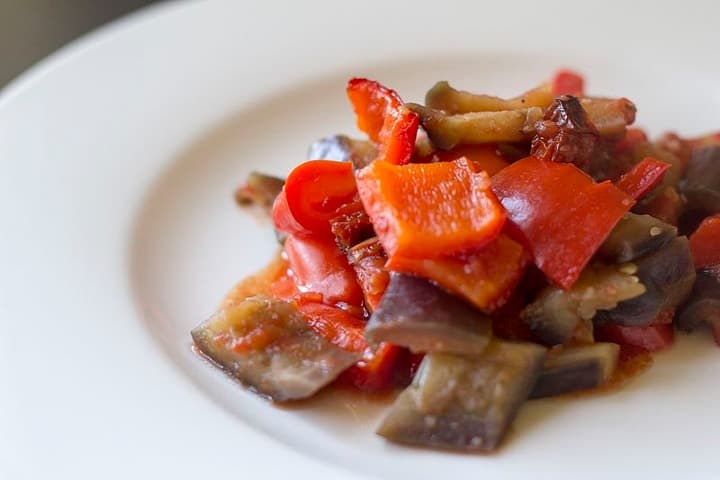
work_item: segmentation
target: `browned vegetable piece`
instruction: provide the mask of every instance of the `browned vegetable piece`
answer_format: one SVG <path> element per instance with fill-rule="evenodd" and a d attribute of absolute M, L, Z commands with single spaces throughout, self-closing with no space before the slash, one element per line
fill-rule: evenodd
<path fill-rule="evenodd" d="M 619 355 L 619 345 L 612 343 L 594 343 L 596 344 L 560 348 L 549 350 L 542 370 L 529 398 L 539 398 L 559 395 L 599 387 L 609 381 L 616 369 Z"/>
<path fill-rule="evenodd" d="M 503 99 L 495 96 L 476 94 L 455 89 L 446 81 L 439 81 L 426 93 L 425 102 L 428 107 L 445 111 L 450 114 L 458 114 L 474 112 L 514 110 L 531 107 L 539 107 L 544 108 L 552 102 L 553 96 L 550 83 L 545 83 L 518 96 L 510 99 Z"/>
<path fill-rule="evenodd" d="M 406 106 L 420 115 L 421 124 L 436 147 L 444 150 L 448 150 L 459 144 L 477 144 L 501 142 L 517 142 L 529 140 L 533 136 L 535 123 L 541 119 L 543 112 L 541 108 L 537 107 L 496 112 L 475 112 L 453 115 L 449 115 L 439 110 L 411 103 Z"/>
<path fill-rule="evenodd" d="M 386 342 L 407 347 L 416 352 L 445 352 L 463 354 L 479 354 L 486 348 L 492 337 L 492 324 L 491 319 L 457 297 L 448 293 L 424 279 L 407 275 L 392 273 L 385 293 L 380 304 L 369 320 L 365 330 L 365 337 L 373 343 Z"/>
<path fill-rule="evenodd" d="M 363 292 L 366 306 L 368 311 L 372 312 L 380 302 L 387 288 L 390 276 L 385 267 L 387 256 L 377 237 L 373 237 L 358 244 L 348 250 L 347 255 L 348 261 L 355 271 L 358 282 Z"/>
<path fill-rule="evenodd" d="M 714 145 L 693 151 L 688 164 L 681 190 L 686 198 L 690 209 L 712 214 L 720 212 L 720 146 Z"/>
<path fill-rule="evenodd" d="M 675 321 L 675 323 L 679 329 L 687 331 L 692 331 L 704 323 L 715 328 L 720 328 L 720 273 L 707 270 L 697 271 L 697 277 L 690 298 L 680 311 Z"/>
<path fill-rule="evenodd" d="M 459 144 L 475 144 L 513 142 L 521 142 L 530 140 L 536 132 L 536 123 L 543 118 L 543 108 L 533 107 L 511 110 L 474 112 L 451 115 L 441 110 L 416 104 L 407 104 L 408 108 L 418 113 L 422 125 L 434 145 L 439 149 L 448 150 Z M 628 125 L 635 120 L 635 106 L 628 99 L 608 99 L 584 98 L 580 100 L 589 120 L 597 129 L 601 136 L 609 136 L 622 135 Z"/>
<path fill-rule="evenodd" d="M 426 354 L 412 383 L 397 399 L 376 433 L 392 441 L 422 446 L 471 451 L 492 451 L 497 447 L 536 382 L 545 357 L 545 349 L 537 344 L 493 341 L 480 356 L 463 356 L 441 353 Z"/>
<path fill-rule="evenodd" d="M 331 382 L 342 372 L 360 359 L 361 354 L 346 351 L 328 342 L 311 329 L 293 304 L 260 296 L 255 296 L 223 308 L 191 332 L 194 342 L 201 353 L 211 360 L 226 373 L 258 393 L 277 402 L 281 402 L 309 397 Z"/>
<path fill-rule="evenodd" d="M 248 176 L 247 181 L 235 191 L 235 199 L 238 204 L 242 206 L 257 206 L 263 209 L 269 214 L 275 199 L 282 189 L 285 181 L 281 178 L 257 172 L 251 172 Z"/>
<path fill-rule="evenodd" d="M 555 99 L 551 105 L 546 109 L 543 120 L 536 125 L 536 134 L 531 141 L 531 155 L 547 160 L 566 163 L 572 163 L 582 169 L 591 161 L 593 152 L 600 139 L 599 133 L 592 123 L 588 120 L 586 113 L 577 97 L 564 95 Z"/>
<path fill-rule="evenodd" d="M 663 222 L 649 215 L 640 215 L 632 213 L 628 213 L 621 219 L 601 246 L 598 252 L 604 259 L 617 263 L 628 262 L 652 251 L 659 249 L 675 238 L 678 230 L 673 226 Z"/>
<path fill-rule="evenodd" d="M 632 261 L 637 267 L 637 276 L 646 289 L 645 293 L 632 299 L 623 301 L 614 308 L 599 311 L 594 319 L 596 323 L 611 322 L 627 326 L 643 326 L 651 324 L 660 314 L 663 310 L 677 307 L 683 303 L 691 293 L 696 276 L 693 262 L 686 237 L 677 237 L 663 247 Z"/>
<path fill-rule="evenodd" d="M 586 268 L 571 289 L 566 291 L 556 286 L 548 286 L 541 291 L 535 300 L 523 310 L 521 317 L 539 340 L 548 345 L 563 345 L 572 340 L 583 343 L 591 343 L 593 339 L 593 329 L 592 320 L 599 309 L 613 309 L 619 302 L 641 296 L 646 290 L 635 275 L 636 267 L 632 264 L 605 266 L 607 265 L 595 264 Z"/>
<path fill-rule="evenodd" d="M 353 163 L 354 168 L 362 168 L 374 160 L 377 156 L 377 149 L 373 143 L 369 141 L 352 139 L 344 135 L 335 135 L 320 139 L 311 145 L 307 154 L 307 160 L 314 160 L 323 159 L 327 160 L 348 161 Z"/>

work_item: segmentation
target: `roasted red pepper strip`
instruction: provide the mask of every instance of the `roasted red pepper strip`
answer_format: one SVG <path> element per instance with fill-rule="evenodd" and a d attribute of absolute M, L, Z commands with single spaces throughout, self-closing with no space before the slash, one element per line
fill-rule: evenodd
<path fill-rule="evenodd" d="M 664 162 L 651 157 L 646 157 L 632 168 L 629 172 L 623 174 L 615 184 L 618 188 L 634 199 L 640 199 L 659 185 L 662 181 L 666 171 L 672 166 L 668 163 Z"/>
<path fill-rule="evenodd" d="M 573 165 L 541 160 L 533 157 L 527 157 L 504 169 L 493 177 L 493 189 L 507 211 L 508 224 L 528 247 L 532 254 L 536 265 L 555 283 L 566 289 L 573 285 L 584 268 L 619 220 L 635 202 L 609 182 L 597 184 L 588 176 Z"/>
<path fill-rule="evenodd" d="M 368 392 L 372 392 L 385 391 L 395 386 L 395 380 L 396 368 L 403 359 L 404 348 L 398 346 L 386 343 L 382 343 L 374 350 L 369 348 L 365 352 L 363 359 L 358 362 L 347 370 L 338 378 L 337 382 L 342 385 L 349 385 L 360 390 Z"/>
<path fill-rule="evenodd" d="M 465 159 L 456 161 L 426 164 L 394 165 L 384 162 L 374 162 L 356 173 L 358 192 L 366 211 L 370 218 L 380 241 L 389 257 L 398 256 L 425 259 L 481 247 L 497 237 L 505 222 L 505 212 L 490 188 L 490 181 L 487 174 Z"/>
<path fill-rule="evenodd" d="M 623 139 L 619 141 L 615 144 L 614 151 L 615 155 L 619 155 L 629 151 L 637 145 L 648 141 L 648 136 L 642 129 L 636 128 L 628 128 Z"/>
<path fill-rule="evenodd" d="M 419 159 L 418 163 L 448 162 L 465 158 L 475 164 L 479 170 L 485 171 L 491 177 L 510 164 L 499 152 L 496 145 L 461 145 L 447 151 L 439 150 L 433 152 L 427 156 Z"/>
<path fill-rule="evenodd" d="M 345 255 L 341 253 L 332 239 L 308 237 L 303 238 L 290 235 L 285 242 L 285 251 L 290 267 L 301 290 L 321 294 L 324 302 L 328 304 L 334 304 L 342 302 L 352 305 L 361 305 L 363 300 L 363 294 L 356 280 L 355 272 L 348 263 Z"/>
<path fill-rule="evenodd" d="M 611 324 L 596 327 L 594 333 L 597 340 L 613 342 L 622 345 L 629 345 L 641 348 L 650 352 L 660 351 L 671 346 L 674 340 L 674 330 L 672 324 L 654 324 L 647 326 L 640 326 L 630 327 Z"/>
<path fill-rule="evenodd" d="M 529 261 L 529 256 L 522 246 L 505 235 L 500 235 L 497 239 L 475 253 L 462 256 L 426 259 L 396 255 L 390 258 L 386 266 L 390 270 L 412 274 L 431 280 L 448 290 L 464 298 L 482 310 L 491 311 L 504 304 L 521 278 Z"/>
<path fill-rule="evenodd" d="M 375 81 L 361 78 L 353 78 L 348 82 L 347 93 L 356 114 L 358 127 L 369 136 L 371 140 L 378 144 L 379 154 L 378 159 L 399 165 L 408 163 L 413 153 L 419 122 L 418 115 L 406 108 L 403 102 L 396 92 Z"/>
<path fill-rule="evenodd" d="M 310 234 L 331 237 L 329 220 L 334 217 L 337 209 L 352 200 L 357 192 L 351 163 L 323 160 L 312 160 L 299 165 L 288 176 L 283 190 L 276 200 L 273 207 L 273 220 L 277 229 L 286 233 L 296 235 L 305 235 Z"/>
<path fill-rule="evenodd" d="M 556 73 L 551 82 L 551 88 L 553 95 L 557 96 L 564 95 L 582 96 L 584 93 L 584 80 L 582 76 L 570 70 L 561 70 Z"/>
<path fill-rule="evenodd" d="M 689 244 L 696 268 L 720 266 L 720 215 L 714 215 L 703 220 L 699 227 L 689 238 Z"/>

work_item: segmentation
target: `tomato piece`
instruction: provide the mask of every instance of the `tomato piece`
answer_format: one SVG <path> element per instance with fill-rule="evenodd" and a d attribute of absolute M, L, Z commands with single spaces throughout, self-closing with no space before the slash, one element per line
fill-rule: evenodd
<path fill-rule="evenodd" d="M 493 189 L 507 212 L 510 227 L 528 247 L 536 264 L 551 280 L 565 289 L 569 289 L 575 282 L 583 269 L 620 219 L 635 202 L 609 181 L 597 184 L 583 172 L 573 165 L 542 160 L 532 157 L 528 157 L 509 166 L 493 177 Z"/>
<path fill-rule="evenodd" d="M 672 165 L 651 157 L 646 157 L 632 168 L 629 172 L 623 174 L 615 184 L 618 188 L 634 199 L 640 199 L 651 191 L 661 183 L 664 177 L 665 173 Z"/>
<path fill-rule="evenodd" d="M 584 80 L 582 76 L 577 73 L 570 70 L 559 70 L 552 79 L 551 84 L 551 89 L 554 96 L 566 95 L 583 96 L 584 92 Z"/>
<path fill-rule="evenodd" d="M 689 238 L 689 244 L 696 268 L 720 266 L 720 214 L 718 214 L 704 219 L 696 230 Z"/>
<path fill-rule="evenodd" d="M 491 311 L 505 303 L 522 277 L 524 271 L 529 262 L 529 258 L 524 248 L 504 234 L 477 252 L 461 256 L 427 259 L 395 255 L 390 257 L 386 266 L 390 270 L 412 274 L 431 280 L 448 290 L 462 297 L 482 310 Z"/>
<path fill-rule="evenodd" d="M 384 162 L 375 162 L 356 173 L 358 191 L 366 211 L 370 218 L 380 241 L 389 257 L 398 256 L 420 258 L 431 258 L 464 250 L 480 248 L 498 236 L 505 222 L 505 214 L 502 207 L 491 190 L 489 177 L 485 172 L 481 172 L 469 161 L 461 159 L 454 162 L 448 162 L 399 166 Z"/>
<path fill-rule="evenodd" d="M 633 327 L 610 324 L 595 327 L 595 336 L 597 340 L 613 342 L 623 345 L 629 345 L 641 348 L 650 352 L 654 352 L 662 350 L 671 346 L 674 340 L 674 330 L 672 324 L 654 324 L 646 326 L 633 326 Z"/>
<path fill-rule="evenodd" d="M 481 171 L 485 171 L 491 177 L 510 164 L 498 151 L 496 145 L 462 145 L 446 151 L 440 150 L 432 152 L 431 154 L 421 159 L 418 163 L 446 162 L 458 160 L 464 158 L 474 163 L 477 169 Z"/>
<path fill-rule="evenodd" d="M 376 350 L 370 349 L 366 350 L 363 359 L 358 362 L 343 373 L 338 379 L 339 384 L 349 385 L 360 390 L 368 392 L 375 392 L 384 391 L 395 386 L 394 378 L 397 368 L 402 364 L 404 349 L 398 346 L 386 343 L 381 343 Z"/>
<path fill-rule="evenodd" d="M 325 160 L 312 160 L 298 165 L 288 176 L 283 190 L 274 203 L 273 216 L 276 229 L 292 235 L 306 235 L 310 234 L 331 236 L 329 221 L 334 217 L 337 209 L 352 200 L 356 195 L 357 191 L 351 163 Z"/>
<path fill-rule="evenodd" d="M 342 302 L 352 305 L 361 305 L 363 298 L 362 292 L 356 280 L 354 271 L 336 245 L 331 239 L 312 237 L 299 237 L 291 235 L 287 239 L 284 246 L 290 267 L 301 290 L 321 294 L 324 302 L 330 304 Z"/>
<path fill-rule="evenodd" d="M 347 84 L 347 94 L 353 106 L 357 119 L 358 128 L 369 136 L 372 141 L 378 144 L 378 158 L 399 165 L 405 164 L 409 162 L 413 152 L 419 123 L 419 116 L 408 109 L 396 92 L 375 81 L 362 78 L 353 78 Z"/>

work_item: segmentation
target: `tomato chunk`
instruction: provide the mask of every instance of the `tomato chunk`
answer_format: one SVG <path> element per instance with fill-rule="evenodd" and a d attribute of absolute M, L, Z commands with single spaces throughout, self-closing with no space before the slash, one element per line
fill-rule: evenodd
<path fill-rule="evenodd" d="M 310 234 L 331 236 L 329 221 L 334 218 L 336 210 L 353 199 L 357 192 L 351 163 L 323 160 L 312 160 L 298 165 L 288 176 L 283 190 L 274 203 L 273 218 L 277 229 L 286 233 L 296 235 L 305 235 Z"/>
<path fill-rule="evenodd" d="M 631 327 L 611 324 L 608 324 L 596 327 L 595 332 L 596 339 L 604 341 L 608 341 L 624 345 L 629 345 L 641 348 L 650 352 L 660 351 L 671 346 L 674 340 L 674 330 L 672 324 L 661 323 L 644 326 L 635 326 Z"/>
<path fill-rule="evenodd" d="M 661 161 L 651 157 L 646 157 L 632 168 L 629 172 L 623 174 L 615 184 L 618 188 L 634 199 L 640 199 L 651 191 L 661 183 L 664 177 L 665 173 L 672 165 Z"/>
<path fill-rule="evenodd" d="M 285 251 L 290 267 L 301 290 L 321 294 L 324 302 L 330 304 L 342 302 L 354 305 L 360 305 L 364 297 L 356 279 L 354 271 L 336 245 L 331 239 L 308 237 L 304 238 L 290 235 L 285 242 Z"/>
<path fill-rule="evenodd" d="M 583 269 L 620 219 L 635 202 L 608 181 L 598 184 L 574 165 L 542 160 L 529 156 L 506 168 L 493 177 L 493 189 L 507 212 L 509 224 L 531 251 L 536 265 L 555 283 L 566 289 L 573 285 Z"/>
<path fill-rule="evenodd" d="M 352 104 L 357 117 L 358 128 L 369 136 L 378 146 L 380 159 L 399 165 L 408 163 L 414 150 L 415 141 L 419 124 L 419 116 L 407 108 L 396 92 L 375 81 L 362 78 L 353 78 L 347 84 L 347 94 Z"/>
<path fill-rule="evenodd" d="M 403 257 L 430 258 L 483 246 L 498 236 L 505 221 L 505 214 L 502 207 L 491 190 L 489 176 L 465 159 L 452 162 L 398 166 L 385 162 L 375 162 L 356 173 L 359 194 L 381 243 L 390 257 L 397 255 Z"/>
<path fill-rule="evenodd" d="M 566 95 L 581 96 L 584 94 L 584 80 L 582 76 L 577 73 L 570 70 L 561 70 L 556 73 L 551 82 L 551 89 L 554 96 Z"/>
<path fill-rule="evenodd" d="M 390 270 L 412 274 L 431 280 L 448 290 L 462 297 L 482 310 L 491 311 L 502 305 L 510 296 L 513 290 L 522 277 L 525 268 L 529 262 L 529 258 L 523 246 L 504 235 L 500 235 L 497 239 L 479 251 L 468 255 L 431 259 L 427 259 L 397 255 L 390 257 L 386 266 Z"/>
<path fill-rule="evenodd" d="M 695 232 L 689 237 L 689 244 L 696 268 L 720 266 L 720 214 L 705 218 Z"/>

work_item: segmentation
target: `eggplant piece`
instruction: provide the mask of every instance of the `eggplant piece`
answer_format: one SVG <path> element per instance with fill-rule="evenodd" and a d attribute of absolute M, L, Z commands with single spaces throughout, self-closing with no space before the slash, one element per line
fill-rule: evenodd
<path fill-rule="evenodd" d="M 308 160 L 320 159 L 352 162 L 354 168 L 358 169 L 366 166 L 377 157 L 377 149 L 373 143 L 369 141 L 352 139 L 344 135 L 335 135 L 320 139 L 312 144 L 309 149 L 307 155 Z"/>
<path fill-rule="evenodd" d="M 720 212 L 720 145 L 714 145 L 694 150 L 690 157 L 687 167 L 684 180 L 681 186 L 681 191 L 687 200 L 687 205 L 690 210 L 696 210 L 711 214 Z"/>
<path fill-rule="evenodd" d="M 583 343 L 591 343 L 593 339 L 593 328 L 592 321 L 599 309 L 612 309 L 621 302 L 643 295 L 646 289 L 635 274 L 637 269 L 633 264 L 611 265 L 594 264 L 586 268 L 571 289 L 566 291 L 556 286 L 545 287 L 538 295 L 536 299 L 523 310 L 521 317 L 541 342 L 550 346 L 567 344 L 571 339 Z"/>
<path fill-rule="evenodd" d="M 414 352 L 443 352 L 463 354 L 479 354 L 486 348 L 492 338 L 492 320 L 461 299 L 448 293 L 425 279 L 391 272 L 389 283 L 380 303 L 370 318 L 365 330 L 365 336 L 369 341 L 377 343 L 386 342 L 407 347 Z"/>
<path fill-rule="evenodd" d="M 616 369 L 619 355 L 619 345 L 612 343 L 595 343 L 595 344 L 562 348 L 548 352 L 544 366 L 529 398 L 540 398 L 554 396 L 598 387 L 604 385 L 612 376 Z"/>
<path fill-rule="evenodd" d="M 677 228 L 661 221 L 649 215 L 643 215 L 628 213 L 621 219 L 601 246 L 598 252 L 604 259 L 617 263 L 623 263 L 631 261 L 648 253 L 657 250 L 667 244 L 677 236 Z"/>
<path fill-rule="evenodd" d="M 661 249 L 643 256 L 633 261 L 637 266 L 637 276 L 646 289 L 645 293 L 635 298 L 621 302 L 616 308 L 600 310 L 593 320 L 599 324 L 610 322 L 626 326 L 646 326 L 653 322 L 664 309 L 675 308 L 683 303 L 689 296 L 695 283 L 696 273 L 686 237 L 677 237 Z"/>
<path fill-rule="evenodd" d="M 518 96 L 510 99 L 504 99 L 493 96 L 472 93 L 455 89 L 446 81 L 439 81 L 426 93 L 425 102 L 428 107 L 445 111 L 451 114 L 457 114 L 487 111 L 500 111 L 513 110 L 530 107 L 537 107 L 546 108 L 554 99 L 550 83 L 545 83 Z"/>
<path fill-rule="evenodd" d="M 464 356 L 442 353 L 432 353 L 425 356 L 411 385 L 401 393 L 376 432 L 391 441 L 422 446 L 472 451 L 492 451 L 497 447 L 536 382 L 545 357 L 546 350 L 537 344 L 493 341 L 480 356 Z"/>
<path fill-rule="evenodd" d="M 706 270 L 697 271 L 696 280 L 690 298 L 680 311 L 675 321 L 675 325 L 680 329 L 686 331 L 692 331 L 704 323 L 716 328 L 720 328 L 720 282 L 719 273 Z"/>
<path fill-rule="evenodd" d="M 276 402 L 282 402 L 310 397 L 333 380 L 341 373 L 360 359 L 362 355 L 344 350 L 330 343 L 311 329 L 293 304 L 258 295 L 222 309 L 190 333 L 199 351 L 229 375 L 255 392 Z"/>
<path fill-rule="evenodd" d="M 285 180 L 281 178 L 253 171 L 248 176 L 246 182 L 235 191 L 234 197 L 238 205 L 243 206 L 259 206 L 269 214 L 275 199 L 284 186 Z"/>

